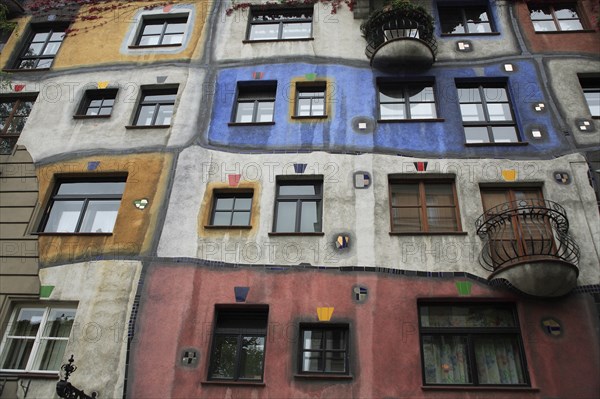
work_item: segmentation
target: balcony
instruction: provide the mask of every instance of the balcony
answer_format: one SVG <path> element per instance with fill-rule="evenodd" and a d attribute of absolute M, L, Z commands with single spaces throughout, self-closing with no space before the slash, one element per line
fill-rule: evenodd
<path fill-rule="evenodd" d="M 368 43 L 365 52 L 370 61 L 371 67 L 385 71 L 419 71 L 429 69 L 435 60 L 437 46 L 433 33 L 433 19 L 422 7 L 414 5 L 407 1 L 398 0 L 383 8 L 373 12 L 361 27 L 362 34 Z"/>
<path fill-rule="evenodd" d="M 579 247 L 568 234 L 569 224 L 565 209 L 555 202 L 535 199 L 527 199 L 504 203 L 487 210 L 476 222 L 477 233 L 485 243 L 480 256 L 480 264 L 491 273 L 488 280 L 504 279 L 516 288 L 527 294 L 540 297 L 553 297 L 565 295 L 576 286 L 578 274 Z"/>

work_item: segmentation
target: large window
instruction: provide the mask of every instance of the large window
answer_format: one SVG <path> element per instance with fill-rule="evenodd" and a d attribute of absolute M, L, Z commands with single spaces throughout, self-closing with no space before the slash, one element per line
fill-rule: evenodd
<path fill-rule="evenodd" d="M 262 82 L 257 84 L 249 83 L 239 83 L 236 102 L 234 111 L 233 120 L 236 123 L 271 123 L 274 119 L 274 110 L 276 91 L 276 82 Z"/>
<path fill-rule="evenodd" d="M 117 89 L 101 89 L 97 90 L 86 90 L 84 97 L 76 115 L 80 117 L 84 116 L 87 117 L 109 117 L 111 114 L 114 106 L 117 93 Z"/>
<path fill-rule="evenodd" d="M 408 180 L 390 179 L 390 197 L 391 231 L 401 233 L 421 232 L 428 233 L 459 232 L 461 228 L 457 197 L 454 182 L 445 180 Z"/>
<path fill-rule="evenodd" d="M 46 232 L 69 233 L 111 233 L 115 224 L 125 185 L 125 177 L 107 178 L 102 180 L 74 181 L 62 181 L 57 184 L 43 221 L 41 231 Z"/>
<path fill-rule="evenodd" d="M 313 9 L 288 9 L 272 8 L 270 9 L 252 9 L 248 34 L 248 40 L 252 41 L 269 40 L 288 40 L 312 38 L 312 23 Z"/>
<path fill-rule="evenodd" d="M 321 326 L 305 326 L 301 325 L 300 332 L 301 340 L 300 344 L 299 369 L 299 373 L 318 374 L 348 374 L 349 370 L 348 357 L 348 326 L 337 326 L 333 325 Z"/>
<path fill-rule="evenodd" d="M 591 78 L 585 77 L 587 78 L 580 78 L 580 82 L 587 105 L 589 109 L 590 113 L 593 118 L 600 118 L 600 82 L 599 84 L 600 77 Z"/>
<path fill-rule="evenodd" d="M 210 226 L 235 227 L 250 227 L 250 222 L 253 193 L 252 191 L 215 191 L 213 197 L 213 202 Z"/>
<path fill-rule="evenodd" d="M 326 82 L 321 83 L 307 84 L 296 84 L 296 92 L 295 111 L 294 115 L 297 117 L 322 117 L 326 115 Z"/>
<path fill-rule="evenodd" d="M 187 22 L 188 16 L 161 18 L 157 18 L 147 17 L 143 19 L 140 31 L 135 43 L 136 45 L 141 47 L 162 46 L 178 46 L 183 43 Z"/>
<path fill-rule="evenodd" d="M 491 22 L 490 14 L 486 5 L 473 5 L 469 6 L 438 6 L 442 34 L 454 35 L 465 34 L 478 34 L 494 32 L 494 28 Z"/>
<path fill-rule="evenodd" d="M 519 138 L 506 86 L 499 84 L 457 84 L 459 102 L 466 139 L 466 143 L 511 143 L 518 142 Z"/>
<path fill-rule="evenodd" d="M 62 364 L 66 346 L 71 332 L 76 313 L 75 308 L 66 306 L 50 306 L 46 307 L 29 305 L 24 305 L 15 309 L 7 328 L 0 349 L 0 370 L 39 371 L 59 371 Z"/>
<path fill-rule="evenodd" d="M 274 232 L 301 233 L 313 233 L 322 231 L 322 180 L 317 181 L 297 180 L 279 180 L 277 183 L 275 216 L 274 227 Z"/>
<path fill-rule="evenodd" d="M 584 29 L 578 14 L 576 3 L 558 3 L 554 4 L 529 4 L 530 16 L 533 23 L 534 29 L 537 32 L 575 31 Z"/>
<path fill-rule="evenodd" d="M 58 26 L 46 27 L 33 27 L 31 34 L 15 65 L 15 69 L 43 69 L 50 68 L 57 53 L 62 43 L 65 36 L 66 27 L 63 25 Z"/>
<path fill-rule="evenodd" d="M 420 303 L 419 308 L 419 318 L 424 385 L 528 385 L 528 380 L 517 315 L 513 306 L 504 304 L 439 304 Z"/>
<path fill-rule="evenodd" d="M 214 380 L 249 381 L 262 381 L 263 377 L 265 347 L 267 330 L 268 309 L 217 309 L 216 325 L 214 330 L 209 373 L 209 379 Z"/>
<path fill-rule="evenodd" d="M 173 114 L 177 91 L 176 87 L 171 89 L 146 89 L 142 91 L 142 95 L 135 119 L 134 126 L 170 126 Z"/>
<path fill-rule="evenodd" d="M 434 119 L 437 117 L 435 100 L 433 87 L 431 83 L 401 83 L 379 82 L 379 100 L 380 120 Z"/>
<path fill-rule="evenodd" d="M 0 154 L 10 154 L 14 148 L 28 118 L 35 101 L 35 97 L 0 97 Z"/>

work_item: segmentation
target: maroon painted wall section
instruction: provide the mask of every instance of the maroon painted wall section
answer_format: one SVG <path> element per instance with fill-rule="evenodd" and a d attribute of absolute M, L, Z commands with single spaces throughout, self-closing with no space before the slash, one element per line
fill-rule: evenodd
<path fill-rule="evenodd" d="M 600 351 L 597 333 L 598 321 L 591 295 L 575 295 L 555 301 L 523 299 L 503 289 L 494 289 L 474 281 L 470 295 L 460 297 L 455 283 L 466 279 L 413 277 L 379 273 L 305 270 L 273 271 L 249 268 L 219 269 L 179 265 L 152 265 L 148 268 L 133 342 L 128 377 L 130 398 L 250 398 L 254 399 L 313 398 L 409 398 L 464 399 L 487 398 L 539 398 L 588 399 L 597 398 L 600 391 Z M 423 389 L 417 314 L 417 298 L 452 298 L 456 300 L 497 300 L 516 303 L 532 389 L 518 390 L 481 388 Z M 234 286 L 250 286 L 246 304 L 267 304 L 269 308 L 269 328 L 267 337 L 263 386 L 216 385 L 206 384 L 215 304 L 235 304 Z M 350 324 L 350 362 L 351 380 L 311 380 L 295 378 L 298 322 L 318 322 L 316 309 L 320 306 L 335 307 L 331 321 Z M 195 369 L 180 365 L 180 350 L 192 347 L 200 350 L 200 359 Z M 545 317 L 552 317 L 562 322 L 563 336 L 553 338 L 542 330 L 541 321 Z M 368 288 L 368 300 L 361 305 L 352 300 L 352 286 L 360 284 Z"/>

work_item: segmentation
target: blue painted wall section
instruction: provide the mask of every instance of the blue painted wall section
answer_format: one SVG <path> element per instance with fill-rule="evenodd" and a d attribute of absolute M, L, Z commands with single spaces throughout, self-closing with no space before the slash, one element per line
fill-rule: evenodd
<path fill-rule="evenodd" d="M 503 158 L 509 150 L 512 157 L 529 156 L 544 157 L 568 149 L 568 143 L 558 127 L 548 105 L 542 113 L 534 111 L 534 104 L 541 102 L 548 104 L 546 95 L 540 86 L 537 69 L 533 63 L 525 61 L 512 61 L 514 72 L 506 72 L 503 67 L 509 61 L 470 68 L 434 68 L 423 74 L 402 74 L 386 75 L 370 69 L 335 65 L 314 65 L 302 63 L 276 64 L 262 67 L 264 72 L 263 80 L 277 80 L 277 87 L 273 125 L 247 126 L 242 125 L 230 126 L 238 81 L 252 81 L 252 74 L 257 70 L 256 66 L 221 70 L 217 79 L 213 112 L 208 134 L 210 144 L 219 147 L 262 150 L 287 150 L 291 149 L 396 153 L 417 156 L 471 157 L 475 158 L 490 157 Z M 500 145 L 466 146 L 456 87 L 456 81 L 497 81 L 506 82 L 521 139 L 529 145 L 504 146 Z M 380 76 L 402 80 L 434 79 L 438 117 L 444 121 L 376 123 L 378 116 L 376 81 Z M 328 98 L 332 103 L 332 112 L 327 119 L 308 122 L 289 118 L 294 105 L 290 96 L 293 79 L 302 79 L 307 73 L 315 73 L 318 79 L 329 79 Z M 352 122 L 355 117 L 368 118 L 375 123 L 375 132 L 365 133 L 354 129 Z M 540 127 L 545 134 L 537 140 L 529 135 L 531 127 Z"/>

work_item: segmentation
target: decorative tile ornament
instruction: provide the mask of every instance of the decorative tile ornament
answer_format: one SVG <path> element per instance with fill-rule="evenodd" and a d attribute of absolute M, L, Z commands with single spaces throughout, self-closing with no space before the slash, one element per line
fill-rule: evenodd
<path fill-rule="evenodd" d="M 169 5 L 165 5 L 162 10 L 165 14 L 166 13 L 170 12 L 173 7 L 173 5 L 171 4 L 167 4 Z"/>
<path fill-rule="evenodd" d="M 455 283 L 459 296 L 469 296 L 471 295 L 471 291 L 472 283 L 469 281 L 458 281 Z"/>
<path fill-rule="evenodd" d="M 195 348 L 186 348 L 181 351 L 181 366 L 188 367 L 194 367 L 198 364 L 199 358 L 199 350 Z"/>
<path fill-rule="evenodd" d="M 157 83 L 162 84 L 166 82 L 168 76 L 157 76 L 156 79 Z"/>
<path fill-rule="evenodd" d="M 358 129 L 361 130 L 366 130 L 367 128 L 367 123 L 365 122 L 359 122 L 358 125 Z"/>
<path fill-rule="evenodd" d="M 15 85 L 14 86 L 14 91 L 16 92 L 20 92 L 27 86 L 24 84 L 17 84 Z"/>
<path fill-rule="evenodd" d="M 511 182 L 516 180 L 517 178 L 517 171 L 514 169 L 503 169 L 501 172 L 502 178 L 506 181 L 507 181 Z"/>
<path fill-rule="evenodd" d="M 309 81 L 314 81 L 316 79 L 317 75 L 316 73 L 309 73 L 305 74 L 305 79 Z"/>
<path fill-rule="evenodd" d="M 580 131 L 591 132 L 595 131 L 595 129 L 592 121 L 585 119 L 577 119 L 576 122 Z"/>
<path fill-rule="evenodd" d="M 40 298 L 49 298 L 55 287 L 55 286 L 46 285 L 42 285 L 41 287 L 40 285 L 40 293 L 39 291 Z"/>
<path fill-rule="evenodd" d="M 94 171 L 97 169 L 101 162 L 99 161 L 89 161 L 87 165 L 87 170 L 90 171 Z"/>
<path fill-rule="evenodd" d="M 504 67 L 503 65 L 505 71 L 508 72 L 512 72 L 514 71 L 514 67 L 513 64 L 507 63 L 508 64 L 504 64 Z"/>
<path fill-rule="evenodd" d="M 144 210 L 147 206 L 149 202 L 148 199 L 143 198 L 145 199 L 135 200 L 134 202 L 134 206 L 139 209 L 142 210 Z"/>
<path fill-rule="evenodd" d="M 263 79 L 264 75 L 264 72 L 254 72 L 252 73 L 252 77 L 254 80 L 258 80 Z"/>
<path fill-rule="evenodd" d="M 352 292 L 353 300 L 357 302 L 361 303 L 365 302 L 368 296 L 368 290 L 366 287 L 362 286 L 354 286 Z"/>
<path fill-rule="evenodd" d="M 227 176 L 228 178 L 228 183 L 230 187 L 237 187 L 239 184 L 241 178 L 241 174 L 231 174 Z"/>
<path fill-rule="evenodd" d="M 546 319 L 542 319 L 541 323 L 543 329 L 546 334 L 552 336 L 557 337 L 562 335 L 562 327 L 560 323 L 560 322 L 553 318 L 544 318 Z"/>
<path fill-rule="evenodd" d="M 348 248 L 349 246 L 350 237 L 347 235 L 339 235 L 336 240 L 335 244 L 337 249 L 339 250 Z"/>
<path fill-rule="evenodd" d="M 554 177 L 556 182 L 560 184 L 569 184 L 570 182 L 570 175 L 566 172 L 554 172 Z"/>
<path fill-rule="evenodd" d="M 334 311 L 334 307 L 319 307 L 318 306 L 317 311 L 318 320 L 323 322 L 327 322 L 331 320 L 332 315 Z"/>
<path fill-rule="evenodd" d="M 238 302 L 246 302 L 247 296 L 249 292 L 249 287 L 245 286 L 236 286 L 235 288 L 234 286 L 235 301 Z"/>
<path fill-rule="evenodd" d="M 463 40 L 465 41 L 458 41 L 457 44 L 457 50 L 463 52 L 469 52 L 473 51 L 473 47 L 471 42 L 467 40 Z"/>
<path fill-rule="evenodd" d="M 541 112 L 545 110 L 545 104 L 543 103 L 536 103 L 538 104 L 534 104 L 534 110 L 537 112 Z"/>
<path fill-rule="evenodd" d="M 531 132 L 532 137 L 536 138 L 540 138 L 542 137 L 542 133 L 541 129 L 537 128 L 533 128 L 532 127 Z"/>
<path fill-rule="evenodd" d="M 101 81 L 97 82 L 97 88 L 100 89 L 106 89 L 108 87 L 109 83 L 109 81 Z"/>
<path fill-rule="evenodd" d="M 303 174 L 305 172 L 307 165 L 308 164 L 302 163 L 303 164 L 298 163 L 294 163 L 294 169 L 295 173 L 299 174 Z"/>
<path fill-rule="evenodd" d="M 425 172 L 427 169 L 428 162 L 414 162 L 415 169 L 419 172 Z"/>
<path fill-rule="evenodd" d="M 370 187 L 372 182 L 372 178 L 369 172 L 361 171 L 357 171 L 359 172 L 355 172 L 353 176 L 354 186 L 355 189 L 365 189 Z"/>

